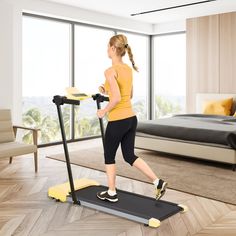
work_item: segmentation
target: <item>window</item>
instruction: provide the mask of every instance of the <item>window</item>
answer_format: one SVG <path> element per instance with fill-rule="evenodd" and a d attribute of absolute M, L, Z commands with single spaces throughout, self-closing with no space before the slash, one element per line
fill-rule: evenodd
<path fill-rule="evenodd" d="M 147 93 L 148 71 L 148 36 L 139 35 L 128 33 L 118 32 L 118 34 L 123 34 L 127 37 L 128 41 L 128 43 L 131 47 L 134 58 L 134 60 L 139 70 L 139 72 L 134 71 L 133 74 L 134 79 L 133 84 L 133 100 L 132 98 L 133 107 L 139 120 L 147 120 L 147 108 L 148 104 L 147 103 L 148 99 L 147 98 L 148 94 Z M 128 65 L 132 66 L 128 56 L 126 53 L 124 60 Z"/>
<path fill-rule="evenodd" d="M 94 94 L 98 92 L 98 87 L 105 82 L 104 72 L 106 68 L 111 67 L 111 61 L 107 55 L 107 45 L 110 39 L 115 33 L 114 29 L 104 28 L 56 19 L 51 19 L 24 13 L 23 20 L 23 83 L 22 87 L 23 91 L 22 108 L 23 125 L 41 128 L 39 140 L 39 144 L 44 144 L 59 141 L 61 140 L 61 136 L 56 107 L 52 102 L 53 95 L 66 95 L 65 88 L 73 86 L 77 87 L 81 93 Z M 148 57 L 148 36 L 130 33 L 125 33 L 133 52 L 135 61 L 139 69 L 138 73 L 134 72 L 134 95 L 132 100 L 134 109 L 140 121 L 147 119 L 147 107 Z M 62 111 L 64 119 L 65 129 L 67 139 L 74 139 L 93 136 L 100 135 L 100 129 L 98 119 L 96 115 L 96 103 L 91 99 L 81 101 L 81 106 L 74 106 L 66 105 L 62 106 Z M 29 133 L 26 133 L 23 139 L 27 142 L 31 142 Z M 125 62 L 130 65 L 129 57 L 126 56 Z M 106 105 L 105 101 L 102 105 L 102 108 Z"/>
<path fill-rule="evenodd" d="M 105 30 L 93 27 L 82 26 L 76 25 L 75 28 L 75 86 L 82 92 L 89 94 L 94 94 L 99 92 L 98 87 L 105 82 L 104 72 L 107 68 L 111 66 L 111 61 L 107 55 L 107 46 L 110 38 L 114 35 L 114 31 Z M 81 105 L 75 110 L 76 115 L 75 120 L 75 137 L 78 138 L 100 134 L 100 131 L 98 119 L 96 115 L 96 109 L 97 111 L 96 103 L 91 99 L 81 101 Z M 105 102 L 101 105 L 105 106 Z"/>
<path fill-rule="evenodd" d="M 157 36 L 154 39 L 154 73 L 155 95 L 155 118 L 157 118 L 185 112 L 186 88 L 186 44 L 185 33 L 181 34 L 176 34 Z"/>
<path fill-rule="evenodd" d="M 23 123 L 28 126 L 37 127 L 41 129 L 39 143 L 46 143 L 61 140 L 60 131 L 57 117 L 56 108 L 52 101 L 53 96 L 57 94 L 61 95 L 65 94 L 65 87 L 69 86 L 70 76 L 70 24 L 53 21 L 49 20 L 30 17 L 23 17 L 23 99 Z M 70 106 L 63 106 L 63 110 L 65 121 L 65 128 L 68 137 L 70 134 Z M 25 134 L 24 139 L 30 143 L 29 136 L 31 135 Z"/>

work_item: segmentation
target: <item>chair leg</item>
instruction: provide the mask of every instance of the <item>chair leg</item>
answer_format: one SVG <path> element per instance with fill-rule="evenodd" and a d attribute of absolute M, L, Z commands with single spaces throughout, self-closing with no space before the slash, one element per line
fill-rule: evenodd
<path fill-rule="evenodd" d="M 9 164 L 13 163 L 12 162 L 13 157 L 10 157 L 9 160 Z"/>
<path fill-rule="evenodd" d="M 38 153 L 36 152 L 34 152 L 34 160 L 35 168 L 35 172 L 38 172 Z"/>

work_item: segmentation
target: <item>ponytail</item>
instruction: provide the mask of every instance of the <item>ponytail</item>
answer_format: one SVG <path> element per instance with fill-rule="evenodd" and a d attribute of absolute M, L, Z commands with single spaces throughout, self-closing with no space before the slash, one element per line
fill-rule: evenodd
<path fill-rule="evenodd" d="M 131 61 L 133 69 L 138 72 L 138 68 L 135 64 L 133 57 L 132 51 L 130 46 L 127 44 L 126 45 L 128 46 L 124 47 L 128 50 L 127 51 L 129 58 L 130 62 Z"/>

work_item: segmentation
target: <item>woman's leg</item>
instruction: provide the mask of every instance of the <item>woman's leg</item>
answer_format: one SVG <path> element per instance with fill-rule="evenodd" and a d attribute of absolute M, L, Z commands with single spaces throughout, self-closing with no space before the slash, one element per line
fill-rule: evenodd
<path fill-rule="evenodd" d="M 153 171 L 145 161 L 138 157 L 134 154 L 134 150 L 135 136 L 137 124 L 137 119 L 135 116 L 132 120 L 132 125 L 130 130 L 126 133 L 122 139 L 121 144 L 122 151 L 124 158 L 130 165 L 134 166 L 138 169 L 150 179 L 153 183 L 156 189 L 156 199 L 159 200 L 165 193 L 167 185 L 167 182 L 166 182 L 161 179 L 157 178 L 156 174 Z"/>
<path fill-rule="evenodd" d="M 116 168 L 115 164 L 106 164 L 106 171 L 108 182 L 108 186 L 109 190 L 114 191 L 115 191 L 116 187 L 114 186 L 116 186 L 115 181 L 116 183 Z"/>
<path fill-rule="evenodd" d="M 108 122 L 107 129 L 106 127 L 105 139 L 104 148 L 105 148 L 104 152 L 105 160 L 106 171 L 108 182 L 108 186 L 110 191 L 115 191 L 116 172 L 115 159 L 116 153 L 123 135 L 126 131 L 126 127 L 124 125 L 124 128 L 121 121 L 111 121 L 113 122 Z"/>
<path fill-rule="evenodd" d="M 130 121 L 130 128 L 126 134 L 123 137 L 121 141 L 121 147 L 123 156 L 126 162 L 127 162 L 132 166 L 134 166 L 146 175 L 152 182 L 156 180 L 158 178 L 157 177 L 150 167 L 148 165 L 144 160 L 138 157 L 134 154 L 134 150 L 135 136 L 137 124 L 137 119 L 136 117 L 132 117 L 129 121 Z"/>
<path fill-rule="evenodd" d="M 157 179 L 157 176 L 156 175 L 146 162 L 142 159 L 140 158 L 138 158 L 134 161 L 133 166 L 134 166 L 138 169 L 143 173 L 153 182 Z"/>
<path fill-rule="evenodd" d="M 115 159 L 116 152 L 119 145 L 119 141 L 116 137 L 113 126 L 114 126 L 112 122 L 108 122 L 105 135 L 104 150 L 105 165 L 107 177 L 108 185 L 108 190 L 106 191 L 101 191 L 97 193 L 97 197 L 102 200 L 107 200 L 111 202 L 117 202 L 118 198 L 116 192 L 115 182 L 116 178 Z"/>

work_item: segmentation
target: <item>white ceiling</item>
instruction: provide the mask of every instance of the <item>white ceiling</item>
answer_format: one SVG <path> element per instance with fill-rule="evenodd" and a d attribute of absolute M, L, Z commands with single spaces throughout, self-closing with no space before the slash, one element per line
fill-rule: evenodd
<path fill-rule="evenodd" d="M 127 18 L 148 23 L 157 24 L 157 23 L 174 21 L 181 20 L 188 18 L 207 15 L 227 12 L 236 11 L 236 0 L 219 0 L 202 4 L 173 9 L 162 11 L 146 14 L 135 16 L 130 16 L 130 14 L 135 13 L 146 11 L 171 7 L 178 5 L 181 5 L 204 1 L 202 0 L 47 0 L 47 1 L 59 3 L 84 9 L 108 14 Z"/>

